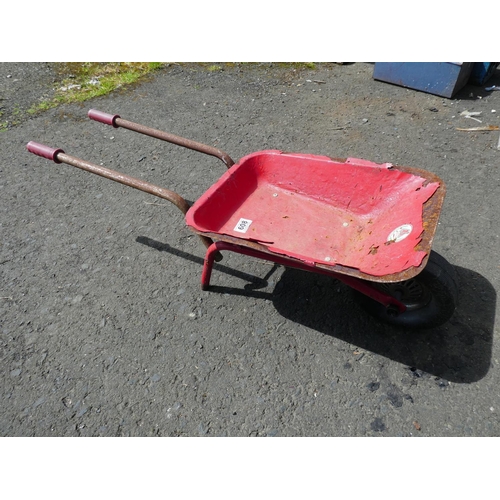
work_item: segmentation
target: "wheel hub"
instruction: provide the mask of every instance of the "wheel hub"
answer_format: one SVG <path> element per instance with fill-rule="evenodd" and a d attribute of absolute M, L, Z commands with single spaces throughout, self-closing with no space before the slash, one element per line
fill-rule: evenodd
<path fill-rule="evenodd" d="M 407 310 L 416 310 L 426 306 L 430 302 L 432 295 L 426 286 L 414 279 L 412 279 L 402 282 L 381 284 L 380 287 L 381 291 L 385 292 L 398 300 L 406 306 Z"/>

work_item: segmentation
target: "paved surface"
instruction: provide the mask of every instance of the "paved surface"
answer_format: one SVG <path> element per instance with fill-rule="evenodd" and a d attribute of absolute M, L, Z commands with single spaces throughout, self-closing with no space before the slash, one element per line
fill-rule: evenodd
<path fill-rule="evenodd" d="M 467 86 L 453 101 L 372 80 L 373 64 L 350 65 L 319 65 L 316 70 L 296 71 L 289 67 L 242 65 L 216 72 L 193 66 L 170 66 L 143 84 L 82 105 L 68 105 L 25 120 L 0 134 L 0 399 L 0 435 L 7 436 L 494 436 L 500 435 L 500 376 L 496 290 L 500 287 L 499 244 L 500 151 L 496 149 L 499 132 L 461 132 L 455 128 L 500 124 L 500 93 Z M 199 283 L 204 250 L 174 207 L 153 197 L 65 165 L 57 165 L 27 153 L 24 145 L 31 140 L 62 148 L 68 153 L 170 188 L 195 201 L 226 169 L 218 160 L 121 129 L 116 130 L 85 118 L 89 107 L 120 115 L 124 118 L 219 147 L 236 159 L 259 149 L 278 149 L 341 157 L 356 157 L 424 168 L 444 178 L 448 192 L 433 247 L 455 266 L 460 279 L 460 304 L 451 320 L 441 327 L 416 333 L 398 330 L 375 321 L 360 309 L 349 290 L 331 279 L 284 268 L 230 253 L 214 269 L 211 292 L 201 292 Z M 1 120 L 9 119 L 51 91 L 51 65 L 0 63 Z M 482 124 L 459 115 L 465 110 L 481 113 Z M 489 84 L 500 84 L 498 73 Z"/>

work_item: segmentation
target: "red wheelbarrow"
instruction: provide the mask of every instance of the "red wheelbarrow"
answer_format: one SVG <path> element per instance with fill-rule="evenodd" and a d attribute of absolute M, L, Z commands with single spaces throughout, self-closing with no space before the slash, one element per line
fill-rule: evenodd
<path fill-rule="evenodd" d="M 59 163 L 65 163 L 135 188 L 172 202 L 185 214 L 186 224 L 196 233 L 207 248 L 201 280 L 203 290 L 208 289 L 214 260 L 221 260 L 221 251 L 231 251 L 290 267 L 331 276 L 352 288 L 365 310 L 386 322 L 408 328 L 427 328 L 441 325 L 449 319 L 455 310 L 458 291 L 455 270 L 443 257 L 431 250 L 431 246 L 445 194 L 445 184 L 435 175 L 422 169 L 381 164 L 354 158 L 341 159 L 315 155 L 266 150 L 249 154 L 236 163 L 221 150 L 95 110 L 89 110 L 88 117 L 116 128 L 121 127 L 213 156 L 223 161 L 228 170 L 191 206 L 175 192 L 68 155 L 62 150 L 31 142 L 26 146 L 30 152 Z"/>

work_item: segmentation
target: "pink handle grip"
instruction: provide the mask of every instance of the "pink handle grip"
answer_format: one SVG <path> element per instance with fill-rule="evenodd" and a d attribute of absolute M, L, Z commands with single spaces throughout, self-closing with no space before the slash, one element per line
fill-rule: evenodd
<path fill-rule="evenodd" d="M 64 153 L 63 149 L 54 148 L 31 141 L 26 146 L 29 152 L 50 160 L 54 161 L 56 163 L 63 163 L 56 157 L 60 153 Z"/>
<path fill-rule="evenodd" d="M 118 115 L 113 115 L 96 110 L 92 109 L 88 111 L 88 117 L 93 120 L 118 128 L 118 126 L 115 122 L 116 118 L 120 118 L 120 116 Z"/>

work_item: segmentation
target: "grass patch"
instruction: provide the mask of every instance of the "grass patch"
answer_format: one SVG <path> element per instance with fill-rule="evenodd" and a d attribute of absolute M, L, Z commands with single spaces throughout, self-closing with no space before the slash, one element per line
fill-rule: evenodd
<path fill-rule="evenodd" d="M 210 72 L 214 72 L 221 71 L 223 70 L 222 66 L 218 65 L 209 65 L 206 69 Z"/>
<path fill-rule="evenodd" d="M 268 71 L 276 72 L 276 77 L 283 78 L 295 78 L 300 71 L 317 69 L 319 63 L 307 62 L 195 62 L 190 63 L 128 62 L 115 62 L 111 63 L 95 62 L 73 62 L 69 63 L 51 63 L 52 68 L 55 72 L 56 79 L 52 96 L 32 105 L 28 109 L 17 107 L 4 113 L 0 112 L 0 133 L 23 122 L 28 117 L 56 107 L 62 104 L 79 103 L 96 97 L 103 96 L 119 89 L 135 83 L 151 74 L 158 69 L 173 65 L 200 69 L 212 73 L 233 69 L 258 68 Z"/>
<path fill-rule="evenodd" d="M 43 101 L 32 106 L 27 111 L 30 115 L 64 104 L 79 102 L 105 95 L 124 86 L 135 83 L 140 79 L 162 67 L 163 63 L 152 62 L 148 63 L 101 63 L 83 62 L 81 63 L 56 63 L 56 70 L 62 79 L 55 86 L 55 94 L 51 99 Z"/>
<path fill-rule="evenodd" d="M 61 80 L 55 84 L 53 97 L 33 105 L 27 110 L 28 114 L 32 115 L 55 107 L 59 105 L 80 102 L 108 94 L 120 88 L 134 83 L 144 77 L 168 64 L 156 62 L 115 62 L 111 63 L 95 62 L 74 62 L 70 63 L 55 63 L 55 69 Z M 200 63 L 209 72 L 223 71 L 225 67 L 252 65 L 262 65 L 262 63 Z M 302 69 L 316 69 L 315 63 L 309 62 L 296 62 L 294 63 L 264 63 L 265 66 L 269 65 L 283 68 Z"/>

